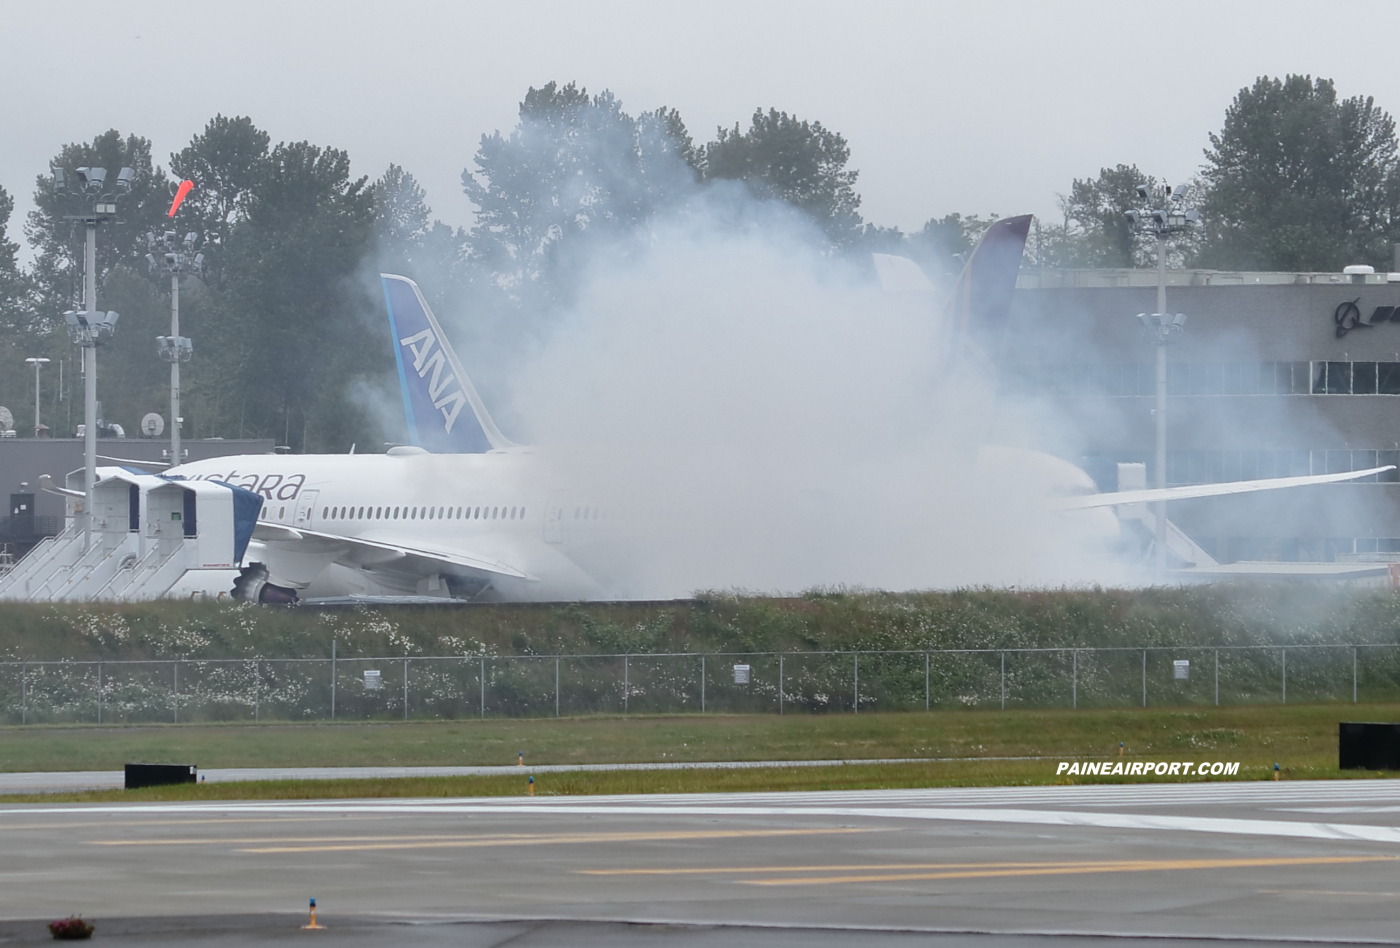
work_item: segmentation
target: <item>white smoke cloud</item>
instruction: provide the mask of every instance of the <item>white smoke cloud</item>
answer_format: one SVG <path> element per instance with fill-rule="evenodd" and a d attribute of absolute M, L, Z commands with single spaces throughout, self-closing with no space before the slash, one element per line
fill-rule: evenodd
<path fill-rule="evenodd" d="M 738 216 L 729 202 L 752 200 L 726 189 L 704 193 L 676 213 L 651 221 L 643 249 L 596 253 L 571 308 L 559 314 L 514 381 L 509 412 L 528 426 L 522 433 L 554 460 L 567 491 L 566 524 L 572 545 L 607 536 L 577 556 L 595 563 L 608 595 L 657 598 L 712 587 L 788 592 L 820 585 L 856 585 L 893 589 L 991 585 L 1054 585 L 1115 579 L 1114 567 L 1095 551 L 1109 515 L 1061 516 L 1044 503 L 1047 494 L 1078 473 L 1049 459 L 1002 451 L 979 451 L 993 393 L 971 382 L 938 377 L 942 359 L 931 298 L 888 295 L 851 264 L 826 252 L 816 234 L 794 224 L 791 215 L 747 208 Z M 572 522 L 577 505 L 609 512 L 606 524 Z"/>

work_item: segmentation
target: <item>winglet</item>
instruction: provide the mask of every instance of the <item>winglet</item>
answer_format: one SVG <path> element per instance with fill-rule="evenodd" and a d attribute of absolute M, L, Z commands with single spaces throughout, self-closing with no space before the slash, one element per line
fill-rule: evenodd
<path fill-rule="evenodd" d="M 478 453 L 515 446 L 497 428 L 415 282 L 401 275 L 381 274 L 404 406 L 410 444 L 438 453 Z"/>

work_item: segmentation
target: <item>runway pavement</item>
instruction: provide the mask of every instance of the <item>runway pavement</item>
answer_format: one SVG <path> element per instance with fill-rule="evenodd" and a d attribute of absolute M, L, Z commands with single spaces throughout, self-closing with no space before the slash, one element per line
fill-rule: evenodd
<path fill-rule="evenodd" d="M 0 938 L 17 944 L 49 938 L 37 921 L 77 912 L 95 920 L 103 941 L 145 945 L 164 941 L 277 944 L 313 937 L 340 945 L 418 943 L 430 945 L 803 945 L 1059 945 L 1106 939 L 1112 944 L 1400 943 L 1400 781 L 1219 783 L 753 794 L 172 804 L 0 806 L 0 918 Z M 317 896 L 326 932 L 300 932 L 306 900 Z"/>

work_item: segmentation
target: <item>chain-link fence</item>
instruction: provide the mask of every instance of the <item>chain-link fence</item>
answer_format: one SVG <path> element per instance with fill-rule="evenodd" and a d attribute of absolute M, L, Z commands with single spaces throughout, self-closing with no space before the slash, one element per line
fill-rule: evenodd
<path fill-rule="evenodd" d="M 413 719 L 417 720 L 642 713 L 820 713 L 965 708 L 1090 708 L 1400 700 L 1400 645 L 1194 647 L 591 655 L 18 662 L 0 662 L 0 721 L 11 724 Z"/>

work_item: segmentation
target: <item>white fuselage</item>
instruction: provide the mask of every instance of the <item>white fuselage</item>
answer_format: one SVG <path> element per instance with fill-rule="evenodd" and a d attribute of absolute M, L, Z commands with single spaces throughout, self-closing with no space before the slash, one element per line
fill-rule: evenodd
<path fill-rule="evenodd" d="M 687 543 L 686 512 L 626 505 L 598 490 L 593 497 L 558 474 L 546 453 L 532 448 L 515 448 L 478 454 L 434 454 L 401 451 L 385 455 L 257 455 L 192 462 L 169 471 L 171 475 L 222 481 L 258 493 L 263 499 L 259 530 L 243 561 L 267 566 L 270 582 L 296 589 L 302 596 L 373 595 L 453 595 L 495 600 L 551 601 L 612 596 L 650 596 L 650 590 L 629 584 L 629 577 L 644 573 L 668 548 Z M 1003 448 L 984 448 L 980 460 L 982 469 L 1021 470 L 1050 496 L 1093 492 L 1093 482 L 1077 467 L 1048 455 Z M 1108 510 L 1076 515 L 1096 521 L 1096 532 L 1116 535 L 1116 520 Z M 352 544 L 337 545 L 335 537 L 423 554 L 381 553 Z M 484 566 L 484 571 L 435 560 L 466 557 Z"/>

